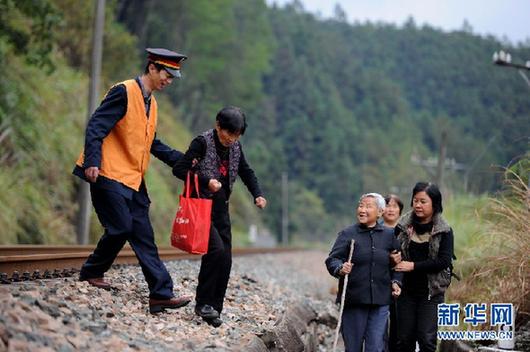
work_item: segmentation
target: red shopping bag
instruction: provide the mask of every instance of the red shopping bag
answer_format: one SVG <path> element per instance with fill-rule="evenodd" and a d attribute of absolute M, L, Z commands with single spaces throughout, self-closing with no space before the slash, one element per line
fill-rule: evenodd
<path fill-rule="evenodd" d="M 201 198 L 190 198 L 190 173 L 188 171 L 185 188 L 179 198 L 179 207 L 172 226 L 171 241 L 172 246 L 192 254 L 204 254 L 208 251 L 208 246 L 211 222 L 211 216 L 212 200 Z M 195 189 L 198 197 L 200 197 L 198 183 L 198 177 L 196 173 L 194 176 Z"/>

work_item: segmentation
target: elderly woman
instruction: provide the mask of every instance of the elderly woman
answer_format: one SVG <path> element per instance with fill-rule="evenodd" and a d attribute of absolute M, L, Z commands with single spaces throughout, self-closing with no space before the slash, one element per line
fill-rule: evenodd
<path fill-rule="evenodd" d="M 401 274 L 391 271 L 390 253 L 400 247 L 392 229 L 380 225 L 377 220 L 383 213 L 385 206 L 385 202 L 382 196 L 376 193 L 369 193 L 361 196 L 357 208 L 357 223 L 341 231 L 338 236 L 326 261 L 328 272 L 339 279 L 339 291 L 337 297 L 338 303 L 341 296 L 344 276 L 349 274 L 349 280 L 346 289 L 344 308 L 342 319 L 342 334 L 345 346 L 347 352 L 360 352 L 364 343 L 366 352 L 378 352 L 383 350 L 383 337 L 392 296 L 400 296 Z M 351 239 L 355 240 L 354 249 L 351 263 L 347 261 L 350 249 Z"/>
<path fill-rule="evenodd" d="M 444 302 L 444 293 L 450 283 L 453 252 L 453 231 L 442 216 L 442 196 L 437 186 L 431 183 L 418 182 L 413 189 L 411 203 L 412 211 L 403 216 L 396 227 L 396 234 L 401 244 L 401 254 L 402 260 L 395 267 L 396 272 L 404 272 L 403 281 L 403 294 L 399 297 L 397 306 L 398 320 L 398 351 L 415 351 L 415 346 L 417 341 L 422 352 L 436 351 L 437 335 L 437 305 Z M 399 258 L 393 259 L 399 261 Z"/>

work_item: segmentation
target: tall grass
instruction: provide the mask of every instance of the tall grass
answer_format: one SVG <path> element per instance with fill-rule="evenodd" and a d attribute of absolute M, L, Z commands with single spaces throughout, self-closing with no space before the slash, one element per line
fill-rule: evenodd
<path fill-rule="evenodd" d="M 470 259 L 477 258 L 483 255 L 483 241 L 482 237 L 487 231 L 488 226 L 484 218 L 484 213 L 489 201 L 487 195 L 453 195 L 444 201 L 444 210 L 443 215 L 453 229 L 455 242 L 454 244 L 456 257 L 458 258 L 455 263 L 455 269 L 458 274 L 466 274 L 469 269 L 467 264 Z"/>
<path fill-rule="evenodd" d="M 483 209 L 477 213 L 477 219 L 481 220 L 483 233 L 471 235 L 468 243 L 463 251 L 462 261 L 457 261 L 456 265 L 463 275 L 462 281 L 454 283 L 449 290 L 448 297 L 450 301 L 459 302 L 463 305 L 467 303 L 492 303 L 496 302 L 513 303 L 517 313 L 516 323 L 520 324 L 527 321 L 530 317 L 530 224 L 529 220 L 530 202 L 530 195 L 527 180 L 529 169 L 529 158 L 521 161 L 517 171 L 511 170 L 506 171 L 504 181 L 504 190 L 495 197 L 489 198 L 487 203 Z"/>

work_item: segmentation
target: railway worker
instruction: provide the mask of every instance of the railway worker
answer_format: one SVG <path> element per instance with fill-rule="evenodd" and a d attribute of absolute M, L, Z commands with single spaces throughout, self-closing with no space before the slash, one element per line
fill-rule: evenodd
<path fill-rule="evenodd" d="M 399 296 L 401 292 L 401 274 L 391 270 L 390 252 L 399 249 L 399 243 L 392 229 L 381 225 L 378 221 L 385 208 L 385 201 L 379 193 L 369 193 L 361 196 L 357 208 L 357 223 L 348 227 L 340 232 L 325 262 L 329 273 L 333 276 L 339 278 L 339 291 L 337 297 L 337 302 L 341 302 L 342 290 L 346 289 L 341 331 L 343 338 L 346 352 L 361 352 L 364 342 L 364 352 L 381 352 L 384 347 L 384 334 L 387 322 L 391 298 Z M 351 263 L 348 260 L 352 238 L 355 241 Z M 346 288 L 343 287 L 344 277 L 349 274 L 349 280 Z"/>
<path fill-rule="evenodd" d="M 156 138 L 157 114 L 157 101 L 152 93 L 163 89 L 181 76 L 180 67 L 186 56 L 166 49 L 146 49 L 148 55 L 144 73 L 140 76 L 117 84 L 110 88 L 100 105 L 90 118 L 86 129 L 84 150 L 78 159 L 73 173 L 89 183 L 92 202 L 99 220 L 105 230 L 94 251 L 81 268 L 79 279 L 99 288 L 110 289 L 111 284 L 104 280 L 104 273 L 109 269 L 125 242 L 129 242 L 138 259 L 149 288 L 149 308 L 151 313 L 161 312 L 168 308 L 177 308 L 187 305 L 192 299 L 188 296 L 175 297 L 173 290 L 173 282 L 167 270 L 159 257 L 149 216 L 150 203 L 144 178 L 151 154 L 171 167 L 183 155 Z"/>
<path fill-rule="evenodd" d="M 236 107 L 226 107 L 219 111 L 216 117 L 215 128 L 207 131 L 193 139 L 186 153 L 175 165 L 173 169 L 173 174 L 184 181 L 189 170 L 198 174 L 201 197 L 207 197 L 213 199 L 212 212 L 212 222 L 207 253 L 202 257 L 197 289 L 195 313 L 201 317 L 210 325 L 217 327 L 223 323 L 220 317 L 231 269 L 232 260 L 231 247 L 231 227 L 228 202 L 232 191 L 232 187 L 238 174 L 253 197 L 255 205 L 261 209 L 265 208 L 267 202 L 263 195 L 254 172 L 248 164 L 243 153 L 239 139 L 244 133 L 247 127 L 246 118 L 242 110 Z M 199 162 L 195 165 L 192 163 L 195 159 Z"/>

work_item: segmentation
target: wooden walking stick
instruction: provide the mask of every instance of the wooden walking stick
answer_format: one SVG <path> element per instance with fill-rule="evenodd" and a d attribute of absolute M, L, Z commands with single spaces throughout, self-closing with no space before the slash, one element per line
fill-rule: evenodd
<path fill-rule="evenodd" d="M 345 275 L 345 277 L 343 283 L 341 299 L 341 300 L 338 323 L 337 325 L 333 347 L 333 352 L 335 352 L 338 340 L 340 328 L 341 326 L 342 316 L 344 308 L 345 296 L 347 285 L 349 274 L 349 273 Z M 352 255 L 353 253 L 355 240 L 353 238 L 351 241 L 349 256 L 347 261 L 351 263 Z"/>

